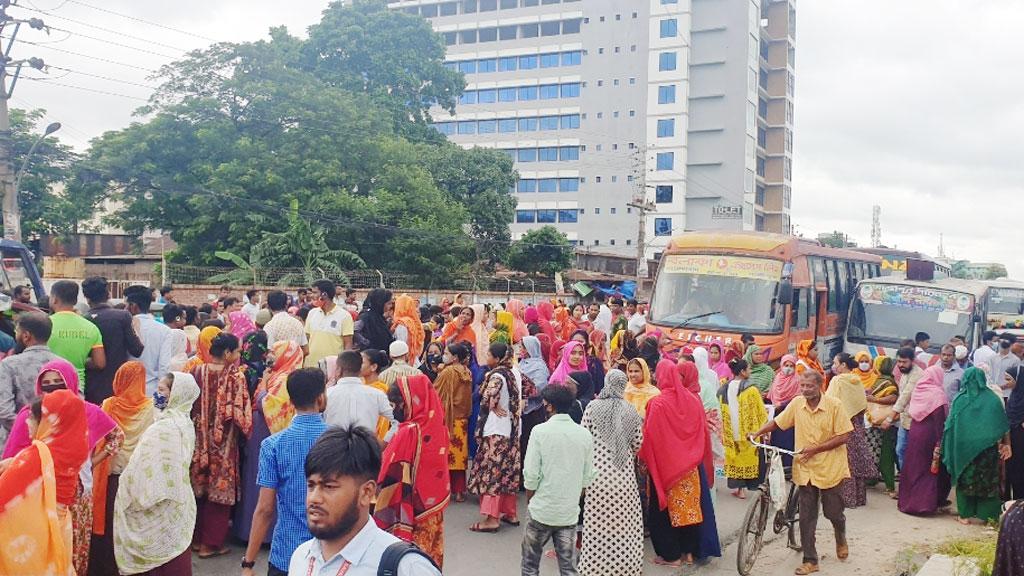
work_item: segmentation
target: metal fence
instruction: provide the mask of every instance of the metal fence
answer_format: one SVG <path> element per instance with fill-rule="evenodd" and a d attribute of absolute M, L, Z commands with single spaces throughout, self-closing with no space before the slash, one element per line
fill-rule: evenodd
<path fill-rule="evenodd" d="M 312 279 L 325 278 L 358 289 L 370 289 L 382 286 L 392 290 L 428 291 L 440 290 L 473 292 L 530 293 L 556 293 L 556 284 L 553 277 L 529 278 L 522 276 L 448 275 L 433 278 L 393 271 L 369 269 L 345 271 L 346 279 L 326 272 L 315 274 Z M 273 268 L 259 268 L 247 272 L 243 281 L 240 273 L 236 286 L 274 286 L 293 288 L 307 286 L 311 283 L 303 269 Z M 222 284 L 220 277 L 234 269 L 223 267 L 206 267 L 169 263 L 165 266 L 166 282 L 173 284 L 206 285 Z"/>

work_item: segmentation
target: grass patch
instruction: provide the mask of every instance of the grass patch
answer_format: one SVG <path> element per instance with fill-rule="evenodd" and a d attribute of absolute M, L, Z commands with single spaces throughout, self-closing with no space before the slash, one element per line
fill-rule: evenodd
<path fill-rule="evenodd" d="M 969 538 L 958 538 L 947 542 L 939 546 L 937 552 L 955 558 L 969 560 L 978 567 L 980 576 L 991 576 L 992 574 L 997 544 L 998 535 L 994 530 L 978 536 Z"/>

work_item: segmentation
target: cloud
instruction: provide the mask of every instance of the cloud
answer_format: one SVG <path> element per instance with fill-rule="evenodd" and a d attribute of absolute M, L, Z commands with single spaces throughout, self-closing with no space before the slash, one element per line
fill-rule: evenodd
<path fill-rule="evenodd" d="M 853 4 L 836 0 L 818 0 L 798 4 L 793 219 L 803 233 L 843 230 L 864 244 L 870 240 L 871 206 L 882 205 L 883 243 L 935 254 L 942 234 L 947 255 L 979 261 L 1003 261 L 1015 277 L 1024 277 L 1024 234 L 1014 223 L 1014 213 L 1024 213 L 1024 164 L 1018 157 L 1020 128 L 1024 126 L 1024 76 L 1010 72 L 1018 68 L 1018 44 L 1005 23 L 1024 19 L 1024 4 L 1000 0 L 982 2 L 922 1 L 887 2 L 872 0 Z"/>

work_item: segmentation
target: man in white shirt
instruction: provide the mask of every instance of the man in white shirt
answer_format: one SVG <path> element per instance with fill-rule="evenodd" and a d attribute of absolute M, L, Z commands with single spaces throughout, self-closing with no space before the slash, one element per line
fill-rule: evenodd
<path fill-rule="evenodd" d="M 157 321 L 149 311 L 153 298 L 151 288 L 136 285 L 128 287 L 124 292 L 128 310 L 133 316 L 133 324 L 143 345 L 143 352 L 137 359 L 144 364 L 146 371 L 146 393 L 149 397 L 156 391 L 158 379 L 170 372 L 173 358 L 176 352 L 176 347 L 171 328 Z"/>
<path fill-rule="evenodd" d="M 1005 332 L 999 335 L 999 351 L 989 359 L 988 383 L 992 385 L 1003 387 L 1006 372 L 1020 364 L 1020 359 L 1011 352 L 1011 348 L 1016 341 L 1016 337 L 1012 333 Z M 1009 398 L 1012 390 L 1004 388 L 1003 394 L 1005 398 Z"/>
<path fill-rule="evenodd" d="M 380 529 L 370 517 L 369 512 L 377 494 L 377 479 L 381 465 L 381 448 L 372 432 L 359 428 L 346 429 L 330 429 L 319 438 L 307 456 L 305 466 L 307 481 L 306 505 L 308 528 L 314 538 L 300 545 L 291 556 L 288 573 L 293 575 L 320 576 L 377 576 L 385 550 L 400 542 L 398 538 Z M 401 556 L 394 572 L 397 576 L 440 576 L 440 572 L 424 554 L 410 552 Z"/>
<path fill-rule="evenodd" d="M 288 295 L 282 291 L 273 291 L 267 294 L 267 304 L 273 318 L 262 328 L 267 335 L 268 347 L 272 347 L 276 342 L 284 340 L 291 340 L 301 347 L 304 353 L 308 353 L 307 346 L 308 341 L 302 321 L 292 316 L 286 311 L 288 303 Z"/>
<path fill-rule="evenodd" d="M 997 354 L 996 349 L 998 346 L 997 342 L 998 334 L 993 331 L 986 331 L 983 335 L 983 340 L 982 344 L 978 349 L 974 351 L 971 362 L 974 366 L 986 370 L 989 362 L 993 356 Z"/>
<path fill-rule="evenodd" d="M 383 440 L 388 441 L 397 429 L 398 423 L 394 417 L 393 410 L 386 394 L 375 388 L 366 385 L 359 376 L 362 365 L 362 355 L 354 351 L 345 351 L 340 354 L 337 360 L 338 371 L 341 377 L 336 384 L 327 390 L 327 404 L 323 419 L 330 426 L 344 428 L 359 426 L 374 432 L 380 417 L 387 418 L 392 427 Z"/>
<path fill-rule="evenodd" d="M 241 310 L 255 323 L 256 316 L 260 309 L 260 304 L 258 301 L 259 292 L 255 289 L 251 289 L 246 292 L 246 303 L 243 305 Z"/>

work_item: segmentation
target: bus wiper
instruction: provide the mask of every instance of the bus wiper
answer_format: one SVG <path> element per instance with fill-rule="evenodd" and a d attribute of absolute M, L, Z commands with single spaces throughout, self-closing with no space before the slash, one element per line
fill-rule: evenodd
<path fill-rule="evenodd" d="M 670 330 L 675 330 L 683 328 L 693 321 L 724 313 L 724 310 L 723 310 L 697 315 L 687 318 L 681 322 L 671 327 Z"/>

